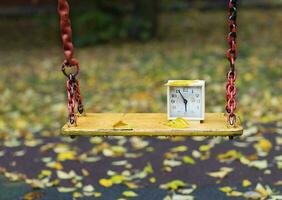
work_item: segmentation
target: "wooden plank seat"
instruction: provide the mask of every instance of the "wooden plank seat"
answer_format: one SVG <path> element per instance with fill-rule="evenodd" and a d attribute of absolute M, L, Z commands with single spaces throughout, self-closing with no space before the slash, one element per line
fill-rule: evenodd
<path fill-rule="evenodd" d="M 201 123 L 200 122 L 188 121 L 188 125 L 184 128 L 172 127 L 168 125 L 167 114 L 165 113 L 86 113 L 87 114 L 78 117 L 76 126 L 70 126 L 67 124 L 62 127 L 62 134 L 65 136 L 237 136 L 242 135 L 243 129 L 238 119 L 238 121 L 235 127 L 230 127 L 227 122 L 226 117 L 224 113 L 205 113 L 205 121 Z"/>

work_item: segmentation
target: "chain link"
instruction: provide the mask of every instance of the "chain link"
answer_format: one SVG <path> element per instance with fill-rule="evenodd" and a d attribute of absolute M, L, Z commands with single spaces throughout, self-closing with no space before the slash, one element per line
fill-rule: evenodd
<path fill-rule="evenodd" d="M 237 93 L 237 89 L 235 85 L 236 77 L 235 62 L 238 55 L 237 46 L 237 0 L 229 0 L 229 5 L 228 3 L 229 11 L 228 24 L 230 31 L 227 37 L 227 40 L 229 47 L 226 54 L 230 64 L 230 68 L 227 74 L 227 81 L 228 81 L 226 85 L 226 99 L 227 103 L 226 106 L 226 110 L 228 114 L 228 121 L 231 126 L 234 126 L 236 123 L 236 118 L 237 118 L 235 114 L 236 106 L 237 105 L 235 97 Z"/>
<path fill-rule="evenodd" d="M 76 103 L 78 106 L 78 111 L 81 115 L 83 113 L 83 109 L 82 98 L 80 94 L 79 83 L 79 82 L 73 74 L 70 74 L 68 80 L 67 78 L 66 84 L 68 100 L 68 104 L 69 120 L 70 124 L 75 124 L 77 118 L 75 114 L 75 109 Z"/>
<path fill-rule="evenodd" d="M 77 61 L 73 58 L 74 52 L 74 46 L 72 42 L 72 35 L 71 22 L 69 18 L 69 5 L 67 1 L 68 0 L 58 0 L 58 11 L 60 18 L 60 22 L 61 36 L 63 44 L 65 59 L 62 66 L 62 71 L 67 78 L 66 85 L 67 90 L 68 102 L 69 121 L 71 125 L 76 124 L 77 118 L 75 114 L 75 108 L 77 103 L 77 108 L 78 112 L 82 114 L 84 109 L 83 110 L 82 97 L 80 93 L 79 81 L 77 80 L 77 76 L 79 73 L 80 69 L 78 61 Z M 75 73 L 69 73 L 69 75 L 66 71 L 66 67 L 75 67 L 76 69 Z"/>
<path fill-rule="evenodd" d="M 67 1 L 68 0 L 58 0 L 58 11 L 60 18 L 61 37 L 62 37 L 64 52 L 65 58 L 67 62 L 68 65 L 73 65 L 75 64 L 72 59 L 73 59 L 74 51 L 74 46 L 72 42 L 72 35 L 71 22 L 69 18 L 69 5 Z"/>

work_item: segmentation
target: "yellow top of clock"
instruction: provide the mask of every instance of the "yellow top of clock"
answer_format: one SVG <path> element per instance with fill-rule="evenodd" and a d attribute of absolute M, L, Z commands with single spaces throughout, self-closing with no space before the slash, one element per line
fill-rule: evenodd
<path fill-rule="evenodd" d="M 199 84 L 203 81 L 199 80 L 170 80 L 164 85 L 169 86 L 190 86 Z"/>

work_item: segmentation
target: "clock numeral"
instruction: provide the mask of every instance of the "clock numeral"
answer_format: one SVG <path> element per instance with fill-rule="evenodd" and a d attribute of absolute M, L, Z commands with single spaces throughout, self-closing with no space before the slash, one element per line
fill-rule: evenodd
<path fill-rule="evenodd" d="M 177 97 L 177 95 L 175 94 L 170 95 L 173 97 L 171 98 Z"/>
<path fill-rule="evenodd" d="M 175 103 L 176 101 L 175 100 L 171 100 L 171 103 Z"/>
<path fill-rule="evenodd" d="M 199 94 L 194 95 L 198 98 L 199 96 Z"/>

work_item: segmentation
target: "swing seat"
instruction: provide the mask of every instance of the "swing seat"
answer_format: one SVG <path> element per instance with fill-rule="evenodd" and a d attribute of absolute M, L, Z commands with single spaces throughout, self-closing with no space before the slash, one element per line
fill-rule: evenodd
<path fill-rule="evenodd" d="M 187 121 L 188 126 L 184 128 L 174 127 L 168 126 L 167 113 L 87 113 L 84 115 L 78 116 L 76 126 L 70 126 L 67 124 L 62 127 L 62 135 L 67 136 L 230 136 L 230 137 L 243 135 L 243 129 L 238 118 L 237 123 L 234 127 L 230 127 L 227 122 L 225 113 L 206 113 L 204 122 Z"/>

